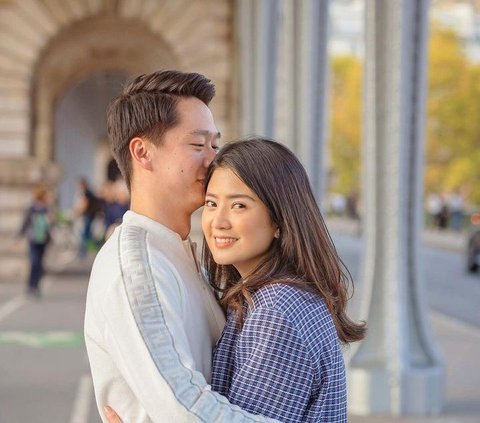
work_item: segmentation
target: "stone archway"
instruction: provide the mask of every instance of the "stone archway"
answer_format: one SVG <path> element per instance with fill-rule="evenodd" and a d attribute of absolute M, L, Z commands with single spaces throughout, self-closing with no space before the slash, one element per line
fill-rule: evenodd
<path fill-rule="evenodd" d="M 129 76 L 126 72 L 110 71 L 92 72 L 73 85 L 54 102 L 54 122 L 52 132 L 54 140 L 52 150 L 54 160 L 63 170 L 63 176 L 57 187 L 57 206 L 59 210 L 69 210 L 75 204 L 77 181 L 81 177 L 87 180 L 91 189 L 98 194 L 106 179 L 105 170 L 111 157 L 110 148 L 106 132 L 106 109 L 111 99 L 118 95 Z"/>
<path fill-rule="evenodd" d="M 29 195 L 30 186 L 40 180 L 56 184 L 60 177 L 60 172 L 54 161 L 54 135 L 53 126 L 55 105 L 70 88 L 90 75 L 108 71 L 122 71 L 132 74 L 168 67 L 203 73 L 216 82 L 217 94 L 211 105 L 219 129 L 227 139 L 232 133 L 235 106 L 232 101 L 232 57 L 234 53 L 232 30 L 233 1 L 223 0 L 64 0 L 0 0 L 0 198 L 5 199 L 0 206 L 0 233 L 5 240 L 14 233 L 19 226 Z M 0 273 L 15 273 L 19 268 L 10 256 L 7 261 L 12 264 L 7 272 L 5 267 Z M 0 253 L 4 249 L 0 242 Z"/>
<path fill-rule="evenodd" d="M 193 70 L 206 74 L 215 81 L 217 88 L 217 97 L 211 106 L 217 118 L 217 124 L 223 133 L 229 133 L 232 105 L 228 102 L 231 89 L 231 3 L 221 0 L 200 0 L 193 2 L 186 0 L 80 0 L 60 2 L 53 0 L 12 0 L 0 3 L 0 157 L 18 157 L 35 156 L 45 163 L 51 159 L 51 103 L 69 85 L 86 73 L 108 69 L 123 69 L 133 73 L 169 65 L 185 70 Z M 76 65 L 69 69 L 62 57 L 52 53 L 63 47 L 72 51 L 63 50 Z M 145 46 L 133 42 L 136 36 L 146 42 Z M 153 52 L 145 47 L 155 45 Z"/>
<path fill-rule="evenodd" d="M 179 65 L 172 52 L 159 36 L 152 33 L 138 22 L 119 19 L 111 16 L 103 16 L 76 23 L 56 36 L 44 51 L 37 65 L 33 84 L 32 103 L 33 118 L 32 139 L 32 154 L 44 163 L 54 159 L 54 143 L 56 138 L 53 129 L 53 120 L 54 110 L 59 100 L 68 89 L 91 75 L 111 71 L 122 71 L 130 75 L 150 72 L 159 68 L 177 68 Z"/>

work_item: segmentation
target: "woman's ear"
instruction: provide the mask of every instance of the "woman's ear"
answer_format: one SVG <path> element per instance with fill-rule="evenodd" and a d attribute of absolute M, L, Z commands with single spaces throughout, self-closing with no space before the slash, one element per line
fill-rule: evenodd
<path fill-rule="evenodd" d="M 151 145 L 149 141 L 144 138 L 140 137 L 135 137 L 130 141 L 129 146 L 129 150 L 132 157 L 132 162 L 145 169 L 146 170 L 152 170 Z"/>
<path fill-rule="evenodd" d="M 280 228 L 277 227 L 277 228 L 274 234 L 274 237 L 278 239 L 279 237 L 280 239 Z"/>

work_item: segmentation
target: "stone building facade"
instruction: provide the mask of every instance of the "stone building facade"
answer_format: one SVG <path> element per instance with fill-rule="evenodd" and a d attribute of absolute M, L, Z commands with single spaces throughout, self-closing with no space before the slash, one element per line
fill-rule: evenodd
<path fill-rule="evenodd" d="M 33 184 L 42 180 L 59 189 L 59 203 L 71 206 L 75 177 L 88 176 L 97 188 L 106 176 L 98 169 L 108 161 L 104 120 L 106 105 L 129 77 L 163 68 L 172 68 L 203 73 L 216 82 L 217 95 L 212 105 L 218 127 L 227 139 L 235 130 L 235 113 L 233 97 L 233 2 L 223 0 L 162 0 L 158 1 L 134 0 L 0 0 L 0 230 L 2 257 L 2 275 L 16 275 L 20 258 L 9 255 L 6 245 L 18 228 L 25 208 L 30 199 L 30 190 Z"/>
<path fill-rule="evenodd" d="M 325 134 L 325 106 L 328 59 L 326 54 L 328 1 L 259 0 L 0 0 L 0 233 L 4 240 L 10 238 L 19 226 L 32 184 L 41 181 L 51 184 L 57 194 L 57 205 L 62 209 L 72 206 L 76 178 L 87 175 L 96 189 L 101 185 L 109 158 L 105 125 L 105 107 L 131 76 L 166 68 L 200 72 L 215 81 L 217 94 L 211 106 L 217 125 L 225 140 L 253 134 L 275 137 L 290 146 L 300 156 L 310 175 L 318 197 L 322 195 L 323 149 Z M 1 266 L 0 274 L 15 274 L 16 258 L 8 255 L 5 266 Z M 0 249 L 6 254 L 3 241 Z"/>

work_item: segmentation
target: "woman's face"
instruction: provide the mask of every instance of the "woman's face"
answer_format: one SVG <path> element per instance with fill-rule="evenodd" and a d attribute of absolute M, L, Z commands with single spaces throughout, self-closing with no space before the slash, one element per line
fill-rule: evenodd
<path fill-rule="evenodd" d="M 208 184 L 202 218 L 202 227 L 206 241 L 216 263 L 223 265 L 233 265 L 243 277 L 248 276 L 269 250 L 276 233 L 277 228 L 271 221 L 267 208 L 253 191 L 246 185 L 229 168 L 216 168 Z"/>

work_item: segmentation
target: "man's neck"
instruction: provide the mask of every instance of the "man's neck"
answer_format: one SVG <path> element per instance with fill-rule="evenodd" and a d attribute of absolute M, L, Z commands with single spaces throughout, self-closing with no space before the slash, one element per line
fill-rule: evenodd
<path fill-rule="evenodd" d="M 191 213 L 180 210 L 151 204 L 151 201 L 142 201 L 139 199 L 135 199 L 132 194 L 130 209 L 134 212 L 147 217 L 157 222 L 179 234 L 182 239 L 186 239 L 187 238 L 191 228 Z"/>

